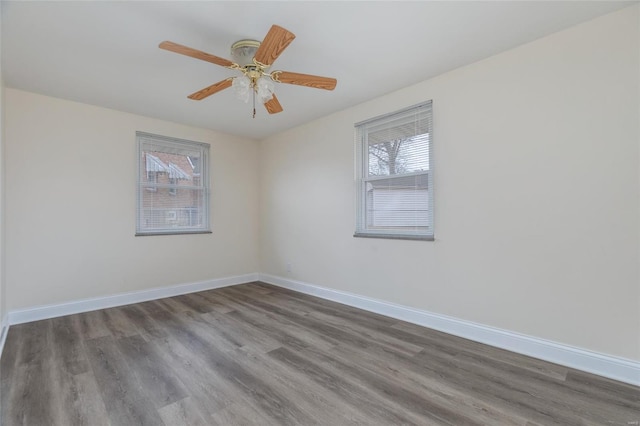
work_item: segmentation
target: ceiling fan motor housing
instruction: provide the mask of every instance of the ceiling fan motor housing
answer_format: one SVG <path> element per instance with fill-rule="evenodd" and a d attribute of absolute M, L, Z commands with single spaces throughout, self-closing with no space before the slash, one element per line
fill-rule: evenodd
<path fill-rule="evenodd" d="M 253 61 L 255 54 L 259 47 L 261 43 L 255 40 L 248 40 L 246 39 L 235 42 L 231 47 L 231 54 L 233 61 L 241 67 L 254 66 L 254 62 Z"/>

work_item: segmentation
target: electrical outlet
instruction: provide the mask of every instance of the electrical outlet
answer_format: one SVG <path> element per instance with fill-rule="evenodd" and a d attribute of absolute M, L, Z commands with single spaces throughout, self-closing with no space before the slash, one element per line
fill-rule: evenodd
<path fill-rule="evenodd" d="M 291 263 L 286 263 L 286 272 L 290 272 L 292 271 L 292 267 Z"/>

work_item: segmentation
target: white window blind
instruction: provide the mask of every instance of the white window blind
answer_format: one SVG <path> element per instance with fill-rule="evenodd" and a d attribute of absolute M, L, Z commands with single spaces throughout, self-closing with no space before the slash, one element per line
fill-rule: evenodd
<path fill-rule="evenodd" d="M 431 160 L 432 138 L 432 102 L 428 101 L 390 114 L 378 117 L 356 124 L 357 219 L 355 236 L 388 238 L 433 239 L 433 190 Z"/>
<path fill-rule="evenodd" d="M 136 235 L 181 234 L 210 232 L 209 207 L 209 145 L 201 143 L 172 138 L 140 132 L 136 132 L 138 152 L 137 207 Z"/>

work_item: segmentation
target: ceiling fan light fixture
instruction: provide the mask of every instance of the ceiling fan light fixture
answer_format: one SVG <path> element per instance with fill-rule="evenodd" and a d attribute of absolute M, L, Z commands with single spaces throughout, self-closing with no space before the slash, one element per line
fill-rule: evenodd
<path fill-rule="evenodd" d="M 261 43 L 255 40 L 243 39 L 245 40 L 240 40 L 232 44 L 231 49 L 231 55 L 235 63 L 241 67 L 245 67 L 249 65 L 254 65 L 253 58 Z"/>
<path fill-rule="evenodd" d="M 267 102 L 273 98 L 273 94 L 276 87 L 270 77 L 262 76 L 257 80 L 255 89 L 259 99 L 263 104 Z"/>
<path fill-rule="evenodd" d="M 232 87 L 235 94 L 238 99 L 246 103 L 248 103 L 250 96 L 252 90 L 253 90 L 252 86 L 251 81 L 246 75 L 240 75 L 242 76 L 235 77 L 232 82 Z"/>
<path fill-rule="evenodd" d="M 237 41 L 231 45 L 231 55 L 236 62 L 170 41 L 164 41 L 159 44 L 160 48 L 221 66 L 242 73 L 237 77 L 227 78 L 189 95 L 189 99 L 200 101 L 214 94 L 231 87 L 238 98 L 246 103 L 253 99 L 253 118 L 256 113 L 256 98 L 263 104 L 269 114 L 275 114 L 284 111 L 274 92 L 275 83 L 282 83 L 328 90 L 333 90 L 337 82 L 336 78 L 331 78 L 313 75 L 282 71 L 267 71 L 280 55 L 295 38 L 294 34 L 284 28 L 273 24 L 262 42 L 256 40 L 246 39 Z"/>

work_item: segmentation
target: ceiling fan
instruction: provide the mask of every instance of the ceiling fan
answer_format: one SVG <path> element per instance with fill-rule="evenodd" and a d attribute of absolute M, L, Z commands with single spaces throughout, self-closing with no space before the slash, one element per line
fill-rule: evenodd
<path fill-rule="evenodd" d="M 266 72 L 269 68 L 294 39 L 296 35 L 277 25 L 273 25 L 262 42 L 254 40 L 239 40 L 231 45 L 231 55 L 236 62 L 169 41 L 164 41 L 158 46 L 163 49 L 213 63 L 231 69 L 240 71 L 242 75 L 225 79 L 189 95 L 189 99 L 200 100 L 230 87 L 234 88 L 237 96 L 247 102 L 250 96 L 253 98 L 253 117 L 255 117 L 255 100 L 257 96 L 271 115 L 283 111 L 282 107 L 274 93 L 274 83 L 284 83 L 328 90 L 333 90 L 337 84 L 337 80 L 333 78 L 283 71 Z"/>

